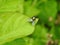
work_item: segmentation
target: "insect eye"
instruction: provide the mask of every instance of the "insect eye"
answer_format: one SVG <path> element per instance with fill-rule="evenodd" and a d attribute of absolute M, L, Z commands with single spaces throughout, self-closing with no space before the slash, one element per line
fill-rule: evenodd
<path fill-rule="evenodd" d="M 36 19 L 36 17 L 32 17 L 32 19 Z"/>

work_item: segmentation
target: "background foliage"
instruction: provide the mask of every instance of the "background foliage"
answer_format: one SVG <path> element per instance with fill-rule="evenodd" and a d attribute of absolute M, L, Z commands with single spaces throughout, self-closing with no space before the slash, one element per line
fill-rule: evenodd
<path fill-rule="evenodd" d="M 0 0 L 0 45 L 58 45 L 56 44 L 60 45 L 60 1 L 58 0 Z M 31 22 L 30 21 L 30 20 L 33 16 L 38 17 L 36 19 Z"/>

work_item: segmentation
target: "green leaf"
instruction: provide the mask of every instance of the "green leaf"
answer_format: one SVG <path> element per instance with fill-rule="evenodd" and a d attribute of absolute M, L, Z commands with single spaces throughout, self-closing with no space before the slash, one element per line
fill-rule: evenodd
<path fill-rule="evenodd" d="M 13 39 L 19 38 L 32 34 L 32 33 L 34 30 L 34 26 L 31 26 L 33 25 L 28 22 L 29 17 L 22 15 L 24 14 L 16 13 L 1 13 L 0 16 L 0 21 L 1 19 L 0 26 L 0 44 L 10 41 L 15 40 Z"/>
<path fill-rule="evenodd" d="M 4 45 L 26 45 L 25 40 L 21 38 L 22 39 L 17 39 L 7 43 L 3 44 Z"/>
<path fill-rule="evenodd" d="M 56 26 L 54 30 L 54 35 L 56 39 L 60 40 L 60 26 Z"/>
<path fill-rule="evenodd" d="M 26 2 L 25 0 L 24 9 L 24 14 L 25 14 L 30 17 L 38 15 L 40 12 L 41 11 L 36 8 L 36 4 L 37 0 L 32 1 L 34 0 L 27 0 Z"/>
<path fill-rule="evenodd" d="M 39 5 L 40 7 L 41 12 L 38 16 L 42 22 L 49 24 L 47 25 L 51 25 L 51 23 L 53 23 L 55 19 L 57 11 L 57 5 L 56 1 L 48 1 L 44 2 Z M 49 19 L 51 16 L 53 21 L 49 22 Z"/>
<path fill-rule="evenodd" d="M 46 45 L 46 40 L 42 39 L 35 38 L 37 39 L 34 39 L 33 45 Z"/>
<path fill-rule="evenodd" d="M 36 25 L 35 28 L 33 35 L 34 38 L 46 39 L 47 39 L 47 29 L 42 25 Z"/>
<path fill-rule="evenodd" d="M 54 40 L 58 39 L 56 40 L 60 40 L 60 26 L 53 26 L 51 29 L 50 33 L 52 34 L 52 39 Z"/>
<path fill-rule="evenodd" d="M 58 11 L 60 11 L 60 2 L 58 2 Z"/>
<path fill-rule="evenodd" d="M 24 0 L 0 0 L 0 12 L 13 12 L 20 11 L 18 12 L 23 13 L 23 4 Z"/>

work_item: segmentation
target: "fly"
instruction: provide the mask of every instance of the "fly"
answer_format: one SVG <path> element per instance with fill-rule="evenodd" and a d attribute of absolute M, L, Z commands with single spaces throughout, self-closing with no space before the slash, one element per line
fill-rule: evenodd
<path fill-rule="evenodd" d="M 37 17 L 34 16 L 30 18 L 29 20 L 30 24 L 31 22 L 33 26 L 35 23 L 35 21 Z"/>

